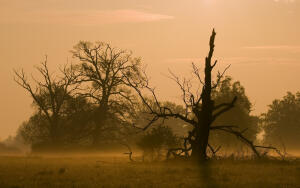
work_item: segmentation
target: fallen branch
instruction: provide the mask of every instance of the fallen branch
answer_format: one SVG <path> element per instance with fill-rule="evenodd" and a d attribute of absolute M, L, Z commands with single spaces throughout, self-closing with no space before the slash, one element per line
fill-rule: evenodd
<path fill-rule="evenodd" d="M 217 152 L 221 149 L 221 146 L 218 146 L 217 149 L 214 149 L 209 143 L 208 146 L 209 148 L 212 153 L 212 157 L 215 157 Z"/>
<path fill-rule="evenodd" d="M 122 145 L 126 146 L 129 152 L 122 153 L 128 155 L 130 161 L 133 162 L 135 161 L 132 159 L 132 155 L 133 153 L 130 146 L 126 143 L 119 143 Z"/>
<path fill-rule="evenodd" d="M 191 150 L 192 149 L 191 147 L 187 149 L 181 148 L 174 148 L 168 149 L 167 158 L 168 159 L 170 158 L 171 154 L 175 157 L 173 158 L 186 158 L 190 157 L 185 155 L 183 156 L 182 157 L 182 153 L 185 153 Z M 178 153 L 176 152 L 181 151 Z"/>
<path fill-rule="evenodd" d="M 235 126 L 215 126 L 210 128 L 212 129 L 210 130 L 219 130 L 230 133 L 234 135 L 239 139 L 248 145 L 252 150 L 255 155 L 259 158 L 262 157 L 257 149 L 257 148 L 261 148 L 270 150 L 274 150 L 283 160 L 285 157 L 285 155 L 280 152 L 280 150 L 274 147 L 270 146 L 264 146 L 256 145 L 250 140 L 246 138 L 243 134 L 246 130 L 241 131 L 235 130 L 234 131 Z"/>

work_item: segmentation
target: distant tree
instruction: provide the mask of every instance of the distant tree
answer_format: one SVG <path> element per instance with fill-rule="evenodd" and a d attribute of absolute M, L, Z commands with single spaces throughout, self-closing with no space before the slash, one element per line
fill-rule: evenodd
<path fill-rule="evenodd" d="M 62 125 L 63 113 L 63 108 L 69 96 L 77 89 L 78 85 L 77 81 L 78 75 L 75 73 L 73 65 L 69 67 L 65 66 L 61 71 L 62 75 L 54 76 L 49 71 L 47 64 L 47 56 L 45 61 L 40 64 L 42 65 L 36 68 L 40 74 L 42 80 L 40 81 L 32 77 L 32 82 L 28 80 L 27 76 L 23 70 L 19 71 L 15 71 L 15 75 L 14 79 L 16 83 L 22 87 L 29 93 L 33 100 L 33 106 L 36 108 L 37 114 L 30 119 L 28 123 L 31 125 L 34 124 L 39 124 L 39 127 L 34 127 L 35 130 L 32 130 L 32 132 L 41 132 L 38 134 L 42 135 L 47 134 L 47 140 L 55 146 L 59 146 L 61 144 L 63 137 Z M 27 129 L 33 129 L 33 126 L 28 126 Z M 47 129 L 40 130 L 44 125 Z"/>
<path fill-rule="evenodd" d="M 46 119 L 45 115 L 44 115 L 40 113 L 37 113 L 35 114 L 29 118 L 29 120 L 22 123 L 22 124 L 18 129 L 17 134 L 20 138 L 21 137 L 25 144 L 32 145 L 32 146 L 40 143 L 47 144 L 51 142 L 50 133 L 50 125 L 49 127 L 48 122 Z"/>
<path fill-rule="evenodd" d="M 212 93 L 212 97 L 216 105 L 221 104 L 228 101 L 236 96 L 238 99 L 234 106 L 231 110 L 226 113 L 222 115 L 217 119 L 216 118 L 215 124 L 232 125 L 238 126 L 240 130 L 243 130 L 246 137 L 254 141 L 258 132 L 258 117 L 250 115 L 252 105 L 249 99 L 246 95 L 244 87 L 237 81 L 233 82 L 232 77 L 227 76 L 219 82 L 220 83 Z M 235 147 L 237 143 L 236 141 L 236 137 L 234 136 L 218 132 L 214 132 L 211 137 L 212 142 L 214 142 L 214 145 L 228 145 L 228 147 Z"/>
<path fill-rule="evenodd" d="M 26 121 L 19 127 L 17 135 L 27 144 L 31 145 L 33 151 L 39 151 L 53 149 L 66 149 L 70 150 L 77 149 L 90 149 L 93 144 L 93 135 L 96 128 L 93 118 L 93 114 L 95 110 L 95 106 L 87 101 L 86 98 L 79 96 L 75 97 L 68 97 L 61 111 L 60 128 L 62 139 L 61 138 L 60 148 L 53 148 L 53 145 L 51 141 L 50 127 L 45 116 L 37 111 Z M 116 114 L 112 114 L 108 113 L 109 125 L 102 133 L 99 137 L 98 149 L 102 149 L 120 146 L 120 141 L 131 137 L 136 132 L 132 126 L 128 121 L 121 121 L 119 117 L 116 117 Z"/>
<path fill-rule="evenodd" d="M 265 133 L 265 142 L 271 144 L 275 144 L 280 146 L 283 144 L 289 149 L 299 149 L 300 145 L 300 141 L 299 137 L 300 133 L 300 92 L 294 93 L 289 92 L 281 99 L 277 99 L 273 101 L 266 113 L 262 115 L 262 123 Z"/>
<path fill-rule="evenodd" d="M 89 98 L 92 103 L 95 104 L 95 110 L 93 113 L 93 118 L 95 122 L 96 128 L 93 134 L 93 142 L 96 147 L 101 140 L 102 140 L 103 134 L 106 130 L 111 129 L 111 123 L 106 122 L 110 121 L 109 116 L 120 119 L 118 121 L 123 122 L 128 120 L 131 113 L 130 112 L 135 102 L 135 96 L 133 95 L 125 77 L 135 80 L 141 80 L 141 60 L 138 58 L 133 58 L 132 53 L 114 48 L 110 44 L 99 42 L 93 43 L 80 41 L 74 48 L 72 52 L 74 57 L 80 61 L 81 69 L 80 68 L 81 81 L 85 87 L 82 93 L 82 96 Z"/>
<path fill-rule="evenodd" d="M 162 155 L 162 150 L 165 150 L 165 153 L 167 153 L 168 149 L 179 146 L 180 144 L 178 137 L 173 133 L 171 128 L 166 126 L 160 125 L 152 128 L 145 132 L 144 134 L 137 142 L 138 147 L 143 150 L 144 156 L 150 156 L 152 161 L 154 159 L 159 159 Z"/>
<path fill-rule="evenodd" d="M 60 137 L 61 135 L 59 146 L 64 148 L 69 147 L 74 147 L 82 145 L 88 145 L 91 139 L 90 136 L 93 131 L 95 127 L 90 115 L 94 108 L 93 108 L 92 104 L 87 103 L 86 99 L 79 97 L 75 97 L 67 96 L 64 104 L 61 109 L 60 116 Z M 31 145 L 33 150 L 45 150 L 50 149 L 49 146 L 53 149 L 58 149 L 57 145 L 53 145 L 51 133 L 52 128 L 48 121 L 46 116 L 40 111 L 36 111 L 31 117 L 20 126 L 17 132 L 17 136 L 21 138 L 25 143 Z"/>

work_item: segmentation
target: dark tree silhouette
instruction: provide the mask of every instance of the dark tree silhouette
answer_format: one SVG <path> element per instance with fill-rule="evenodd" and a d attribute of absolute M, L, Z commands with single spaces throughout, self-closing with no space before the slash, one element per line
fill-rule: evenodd
<path fill-rule="evenodd" d="M 88 98 L 96 105 L 96 109 L 94 112 L 94 119 L 96 126 L 93 136 L 93 141 L 95 146 L 102 140 L 101 136 L 102 132 L 110 128 L 110 126 L 106 122 L 110 114 L 114 114 L 114 117 L 119 117 L 119 121 L 128 121 L 130 112 L 133 109 L 132 106 L 135 102 L 135 96 L 131 93 L 131 89 L 127 83 L 126 77 L 132 80 L 140 80 L 141 76 L 140 72 L 141 66 L 139 58 L 133 58 L 132 53 L 114 48 L 109 44 L 100 42 L 94 43 L 80 41 L 73 49 L 73 56 L 79 60 L 81 65 L 80 74 L 82 75 L 81 80 L 82 83 L 86 83 L 82 95 Z"/>
<path fill-rule="evenodd" d="M 141 138 L 137 141 L 137 145 L 143 152 L 143 157 L 148 156 L 150 156 L 152 161 L 154 159 L 159 159 L 163 155 L 162 150 L 167 150 L 178 146 L 179 145 L 179 141 L 178 137 L 174 134 L 171 128 L 163 125 L 159 125 L 159 126 L 154 127 L 143 134 Z"/>
<path fill-rule="evenodd" d="M 21 126 L 19 127 L 17 132 L 17 136 L 21 138 L 25 145 L 26 144 L 31 145 L 32 150 L 36 145 L 40 145 L 42 144 L 46 147 L 45 145 L 51 142 L 50 133 L 50 127 L 48 122 L 46 116 L 40 113 L 36 113 L 30 117 L 28 121 L 23 122 Z"/>
<path fill-rule="evenodd" d="M 41 114 L 40 118 L 44 120 L 40 122 L 46 122 L 47 124 L 49 133 L 48 134 L 50 142 L 55 145 L 60 145 L 63 136 L 62 133 L 62 126 L 61 122 L 63 114 L 63 107 L 69 96 L 77 89 L 79 85 L 77 81 L 79 75 L 74 71 L 74 67 L 65 65 L 61 70 L 62 76 L 53 76 L 49 71 L 47 64 L 47 56 L 45 61 L 41 63 L 41 66 L 36 67 L 42 78 L 40 82 L 32 76 L 33 83 L 30 83 L 23 69 L 20 71 L 14 71 L 15 75 L 14 79 L 16 83 L 25 89 L 30 95 L 33 98 L 34 104 L 37 108 L 38 113 Z M 35 122 L 35 118 L 31 120 Z M 32 85 L 35 84 L 35 86 Z"/>
<path fill-rule="evenodd" d="M 268 110 L 267 113 L 263 114 L 262 117 L 263 128 L 265 132 L 265 142 L 274 144 L 279 145 L 284 144 L 288 149 L 295 150 L 299 148 L 300 144 L 299 136 L 300 134 L 300 92 L 294 93 L 289 92 L 281 99 L 277 99 L 273 101 Z"/>
<path fill-rule="evenodd" d="M 201 92 L 199 90 L 193 91 L 194 87 L 192 87 L 192 81 L 187 79 L 181 79 L 170 71 L 171 77 L 177 84 L 180 88 L 182 93 L 182 98 L 185 105 L 185 113 L 177 112 L 159 102 L 154 90 L 151 86 L 150 88 L 148 78 L 143 85 L 143 91 L 138 87 L 142 84 L 127 77 L 127 80 L 131 87 L 135 88 L 136 91 L 152 116 L 152 118 L 146 126 L 140 129 L 145 130 L 155 123 L 158 119 L 176 118 L 180 119 L 194 127 L 192 129 L 184 139 L 184 146 L 181 148 L 175 148 L 169 151 L 175 156 L 183 155 L 188 156 L 195 160 L 203 160 L 207 159 L 207 152 L 208 148 L 215 154 L 218 149 L 214 149 L 209 143 L 210 131 L 223 131 L 234 135 L 249 146 L 258 157 L 260 155 L 256 148 L 261 146 L 254 145 L 252 141 L 248 139 L 243 135 L 243 131 L 239 131 L 235 125 L 213 125 L 216 121 L 216 119 L 226 112 L 233 108 L 237 100 L 237 96 L 233 97 L 231 101 L 219 104 L 216 105 L 212 97 L 213 90 L 217 88 L 224 74 L 229 67 L 229 66 L 222 72 L 218 72 L 217 77 L 215 82 L 212 81 L 212 72 L 217 62 L 215 60 L 212 64 L 212 59 L 215 45 L 214 44 L 216 34 L 214 29 L 210 38 L 209 45 L 210 49 L 208 55 L 205 60 L 204 76 L 204 80 L 202 79 L 199 68 L 194 63 L 192 64 L 194 76 L 202 87 Z M 150 103 L 144 92 L 145 90 L 149 91 L 153 99 L 154 103 Z M 146 74 L 144 77 L 147 78 Z"/>
<path fill-rule="evenodd" d="M 17 135 L 27 144 L 31 145 L 33 151 L 37 151 L 46 150 L 50 149 L 49 146 L 53 149 L 58 149 L 67 148 L 71 149 L 77 147 L 77 148 L 90 143 L 90 137 L 95 127 L 93 122 L 91 118 L 91 113 L 94 109 L 92 104 L 88 103 L 84 98 L 77 96 L 78 97 L 67 96 L 63 106 L 60 113 L 60 119 L 59 123 L 60 127 L 60 135 L 61 139 L 59 144 L 60 148 L 58 147 L 53 148 L 52 146 L 55 146 L 51 140 L 51 128 L 45 114 L 37 110 L 29 119 L 29 120 L 22 123 L 17 132 Z"/>
<path fill-rule="evenodd" d="M 37 111 L 26 121 L 19 127 L 17 134 L 25 143 L 31 145 L 32 151 L 48 151 L 53 149 L 58 150 L 62 149 L 66 150 L 91 149 L 91 145 L 93 148 L 93 137 L 96 126 L 92 116 L 96 108 L 95 106 L 79 95 L 75 97 L 68 96 L 61 110 L 60 117 L 60 132 L 62 139 L 60 139 L 59 148 L 57 145 L 53 145 L 50 132 L 51 128 L 44 114 Z M 119 117 L 116 117 L 115 114 L 108 114 L 109 124 L 109 129 L 105 129 L 98 140 L 102 142 L 98 144 L 98 148 L 102 149 L 119 146 L 119 142 L 127 144 L 132 142 L 131 139 L 136 131 L 128 122 L 120 121 Z"/>

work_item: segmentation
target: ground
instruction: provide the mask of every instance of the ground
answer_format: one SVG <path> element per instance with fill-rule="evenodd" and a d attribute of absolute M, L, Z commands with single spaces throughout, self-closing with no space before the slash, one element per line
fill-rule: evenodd
<path fill-rule="evenodd" d="M 0 187 L 3 188 L 36 188 L 59 187 L 80 187 L 84 188 L 95 187 L 129 187 L 206 187 L 289 187 L 300 187 L 300 160 L 286 161 L 254 160 L 213 160 L 208 162 L 204 165 L 200 166 L 187 162 L 178 162 L 173 161 L 165 162 L 130 162 L 126 156 L 106 155 L 81 156 L 0 156 Z"/>

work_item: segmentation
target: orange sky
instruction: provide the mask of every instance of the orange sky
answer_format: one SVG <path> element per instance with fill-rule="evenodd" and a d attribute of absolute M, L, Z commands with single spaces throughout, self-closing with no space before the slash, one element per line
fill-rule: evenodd
<path fill-rule="evenodd" d="M 161 99 L 178 100 L 179 93 L 175 85 L 165 77 L 169 68 L 177 74 L 188 75 L 191 69 L 190 65 L 192 61 L 201 65 L 208 50 L 208 41 L 212 28 L 215 27 L 217 32 L 216 49 L 215 57 L 221 62 L 218 69 L 222 69 L 225 65 L 232 64 L 228 74 L 241 82 L 254 105 L 253 113 L 258 114 L 265 111 L 273 99 L 280 98 L 288 91 L 300 91 L 300 36 L 300 0 L 114 0 L 108 1 L 98 0 L 0 0 L 0 86 L 1 90 L 0 107 L 0 138 L 4 139 L 8 135 L 13 135 L 19 125 L 31 115 L 32 111 L 30 106 L 31 100 L 28 94 L 13 82 L 12 69 L 24 67 L 27 72 L 33 72 L 33 66 L 38 64 L 47 53 L 52 70 L 72 59 L 69 51 L 79 40 L 100 41 L 110 42 L 115 46 L 132 50 L 136 56 L 141 56 L 144 63 L 148 64 L 148 71 L 151 75 L 152 82 L 160 92 Z"/>

